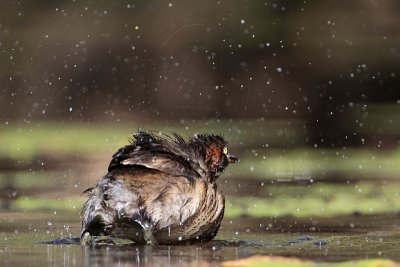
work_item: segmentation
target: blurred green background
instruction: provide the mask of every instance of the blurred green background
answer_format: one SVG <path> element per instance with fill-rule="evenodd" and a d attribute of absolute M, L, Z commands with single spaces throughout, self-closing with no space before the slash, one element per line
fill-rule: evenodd
<path fill-rule="evenodd" d="M 52 218 L 74 222 L 72 233 L 79 234 L 79 210 L 84 200 L 79 194 L 104 175 L 112 154 L 128 142 L 128 138 L 139 129 L 150 129 L 166 133 L 174 131 L 188 137 L 197 132 L 211 132 L 225 135 L 230 145 L 229 151 L 241 158 L 240 163 L 230 167 L 219 180 L 219 187 L 227 197 L 226 220 L 246 218 L 328 218 L 328 224 L 336 221 L 337 216 L 397 214 L 400 210 L 399 189 L 400 157 L 400 49 L 400 2 L 396 1 L 249 1 L 149 1 L 31 0 L 4 2 L 0 11 L 0 204 L 4 218 L 18 217 L 23 212 L 43 212 Z"/>

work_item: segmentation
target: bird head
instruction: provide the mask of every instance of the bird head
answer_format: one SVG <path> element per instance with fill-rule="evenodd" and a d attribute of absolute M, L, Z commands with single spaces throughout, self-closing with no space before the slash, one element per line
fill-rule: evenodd
<path fill-rule="evenodd" d="M 228 152 L 227 142 L 222 137 L 218 135 L 199 134 L 190 140 L 190 143 L 196 147 L 201 150 L 200 156 L 202 156 L 207 169 L 206 171 L 212 176 L 212 180 L 215 180 L 225 169 L 230 163 L 236 163 L 239 159 L 233 155 Z"/>

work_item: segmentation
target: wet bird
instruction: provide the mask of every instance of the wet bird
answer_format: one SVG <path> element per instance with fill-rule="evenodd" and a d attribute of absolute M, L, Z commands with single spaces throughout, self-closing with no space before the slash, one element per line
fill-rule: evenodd
<path fill-rule="evenodd" d="M 197 242 L 209 240 L 215 237 L 220 226 L 224 213 L 225 198 L 217 191 L 216 180 L 229 164 L 238 161 L 236 157 L 228 153 L 227 142 L 219 135 L 199 134 L 186 141 L 177 133 L 170 136 L 162 135 L 141 131 L 134 135 L 129 145 L 121 148 L 114 154 L 108 168 L 108 172 L 95 186 L 88 189 L 83 193 L 89 196 L 81 211 L 82 225 L 81 239 L 85 240 L 100 236 L 107 236 L 128 239 L 141 244 L 171 244 L 187 242 Z"/>

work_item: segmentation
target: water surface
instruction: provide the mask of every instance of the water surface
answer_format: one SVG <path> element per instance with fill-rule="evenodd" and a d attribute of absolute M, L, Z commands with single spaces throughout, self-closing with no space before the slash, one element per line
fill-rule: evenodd
<path fill-rule="evenodd" d="M 186 266 L 190 264 L 214 266 L 224 261 L 245 258 L 252 255 L 276 255 L 295 257 L 317 261 L 331 262 L 364 259 L 385 258 L 400 261 L 400 218 L 399 214 L 361 215 L 352 215 L 333 218 L 312 218 L 300 219 L 292 217 L 268 218 L 258 218 L 244 217 L 225 220 L 215 240 L 202 244 L 186 246 L 142 246 L 130 245 L 102 246 L 95 248 L 84 247 L 79 245 L 54 245 L 38 244 L 38 242 L 51 240 L 79 235 L 79 226 L 78 214 L 74 212 L 60 212 L 55 215 L 49 211 L 23 212 L 3 212 L 1 213 L 0 232 L 0 261 L 3 266 L 79 266 L 86 264 L 101 266 L 122 266 L 136 264 L 142 266 Z"/>

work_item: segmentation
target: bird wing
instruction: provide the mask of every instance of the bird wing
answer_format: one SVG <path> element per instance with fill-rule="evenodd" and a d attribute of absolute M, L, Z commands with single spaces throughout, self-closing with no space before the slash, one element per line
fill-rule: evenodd
<path fill-rule="evenodd" d="M 114 170 L 118 168 L 124 168 L 128 167 L 135 168 L 135 166 L 140 166 L 145 167 L 150 169 L 154 169 L 174 176 L 184 176 L 188 178 L 197 177 L 201 176 L 191 167 L 190 163 L 181 157 L 165 151 L 159 150 L 141 150 L 136 148 L 132 146 L 127 146 L 122 148 L 116 153 L 114 154 L 109 166 L 108 171 Z"/>

